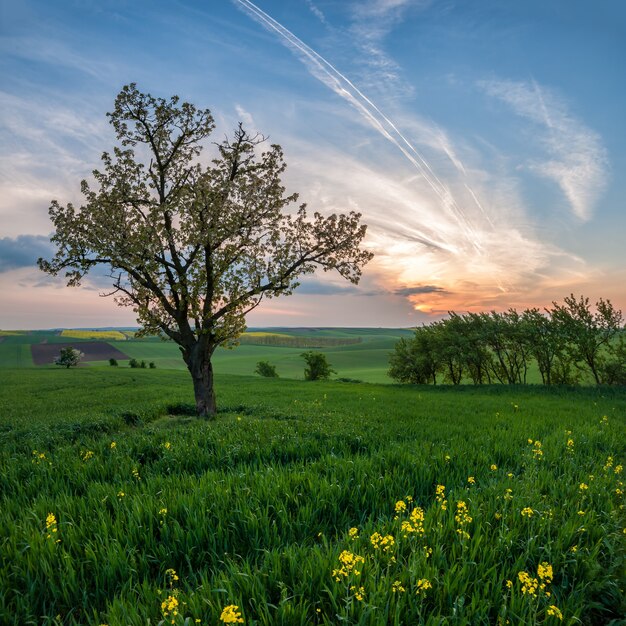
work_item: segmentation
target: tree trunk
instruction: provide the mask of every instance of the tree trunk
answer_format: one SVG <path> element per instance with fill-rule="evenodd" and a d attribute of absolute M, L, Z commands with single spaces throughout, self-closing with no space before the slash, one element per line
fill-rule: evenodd
<path fill-rule="evenodd" d="M 212 364 L 211 362 L 212 350 L 198 343 L 189 352 L 189 357 L 187 361 L 187 366 L 193 379 L 194 393 L 197 413 L 199 417 L 207 419 L 214 419 L 217 411 L 214 389 L 214 380 Z"/>

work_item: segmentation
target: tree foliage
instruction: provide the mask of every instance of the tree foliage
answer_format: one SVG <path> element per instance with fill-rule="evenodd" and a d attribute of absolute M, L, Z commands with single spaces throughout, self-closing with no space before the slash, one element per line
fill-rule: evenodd
<path fill-rule="evenodd" d="M 622 334 L 622 312 L 615 309 L 609 300 L 599 300 L 592 312 L 588 298 L 569 295 L 562 304 L 553 303 L 553 308 L 542 312 L 536 308 L 524 310 L 521 314 L 513 309 L 503 312 L 457 314 L 452 311 L 448 318 L 416 329 L 413 338 L 399 340 L 390 356 L 389 375 L 397 381 L 417 384 L 437 383 L 437 374 L 442 374 L 447 382 L 458 384 L 465 378 L 470 378 L 474 384 L 497 382 L 508 384 L 525 384 L 530 366 L 536 363 L 544 384 L 577 384 L 586 373 L 598 384 L 626 384 L 626 343 Z"/>
<path fill-rule="evenodd" d="M 331 367 L 327 360 L 326 355 L 322 353 L 310 351 L 301 354 L 305 361 L 306 366 L 304 372 L 304 376 L 305 380 L 313 381 L 318 380 L 328 380 L 332 374 L 337 372 Z"/>
<path fill-rule="evenodd" d="M 55 230 L 52 239 L 58 250 L 52 260 L 39 259 L 40 268 L 53 276 L 64 270 L 69 285 L 77 285 L 92 268 L 102 263 L 110 269 L 113 295 L 119 305 L 133 307 L 143 334 L 159 334 L 176 341 L 193 380 L 198 413 L 210 417 L 216 410 L 211 358 L 217 346 L 232 343 L 245 328 L 245 316 L 265 299 L 291 294 L 298 285 L 298 278 L 320 267 L 325 271 L 335 270 L 348 281 L 358 283 L 362 268 L 373 256 L 359 247 L 366 231 L 358 213 L 323 215 L 315 212 L 310 218 L 303 203 L 290 212 L 299 195 L 287 194 L 281 180 L 286 167 L 280 145 L 268 145 L 263 136 L 250 134 L 240 123 L 232 136 L 217 144 L 215 158 L 208 164 L 198 161 L 202 148 L 215 126 L 211 113 L 173 97 L 168 100 L 141 93 L 134 84 L 125 86 L 116 98 L 114 110 L 108 116 L 120 143 L 102 156 L 103 169 L 94 171 L 95 187 L 83 180 L 81 187 L 86 203 L 79 208 L 53 201 L 49 213 Z"/>
<path fill-rule="evenodd" d="M 60 353 L 54 360 L 54 364 L 60 366 L 68 368 L 77 366 L 84 357 L 84 353 L 79 350 L 69 346 L 70 347 L 61 348 Z"/>

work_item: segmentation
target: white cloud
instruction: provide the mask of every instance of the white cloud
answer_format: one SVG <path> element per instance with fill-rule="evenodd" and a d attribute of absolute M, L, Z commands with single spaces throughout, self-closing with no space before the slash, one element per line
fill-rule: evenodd
<path fill-rule="evenodd" d="M 564 101 L 548 89 L 541 87 L 535 82 L 520 82 L 505 80 L 480 81 L 479 86 L 489 95 L 507 104 L 518 115 L 527 119 L 540 129 L 538 140 L 546 155 L 543 159 L 537 159 L 527 162 L 526 167 L 533 172 L 554 181 L 562 191 L 576 216 L 582 220 L 587 220 L 591 217 L 594 205 L 606 187 L 608 176 L 608 157 L 599 135 L 570 113 Z"/>
<path fill-rule="evenodd" d="M 305 0 L 306 3 L 310 10 L 323 24 L 328 24 L 325 16 L 321 9 L 311 0 Z"/>

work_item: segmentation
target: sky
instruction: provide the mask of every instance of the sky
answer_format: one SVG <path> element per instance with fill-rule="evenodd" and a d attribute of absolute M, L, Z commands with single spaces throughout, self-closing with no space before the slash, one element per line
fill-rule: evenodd
<path fill-rule="evenodd" d="M 135 81 L 141 91 L 166 98 L 174 94 L 212 112 L 217 122 L 215 141 L 231 133 L 238 121 L 282 146 L 288 166 L 284 179 L 289 192 L 298 192 L 311 211 L 329 213 L 359 210 L 368 229 L 364 245 L 375 254 L 356 286 L 326 272 L 307 278 L 293 296 L 267 301 L 247 318 L 249 326 L 344 326 L 411 327 L 454 312 L 544 308 L 572 293 L 609 300 L 626 312 L 626 268 L 624 264 L 626 176 L 626 3 L 620 0 L 257 0 L 0 0 L 0 329 L 135 326 L 133 312 L 100 295 L 107 290 L 102 271 L 75 289 L 38 271 L 35 259 L 53 255 L 48 209 L 52 200 L 81 204 L 80 181 L 99 166 L 101 153 L 116 144 L 106 116 L 122 86 Z"/>

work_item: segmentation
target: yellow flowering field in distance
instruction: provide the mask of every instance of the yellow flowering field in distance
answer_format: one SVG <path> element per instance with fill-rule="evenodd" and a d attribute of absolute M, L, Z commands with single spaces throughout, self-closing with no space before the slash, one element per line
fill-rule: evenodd
<path fill-rule="evenodd" d="M 60 334 L 63 337 L 81 339 L 112 340 L 119 340 L 121 341 L 126 340 L 127 336 L 119 330 L 81 330 L 63 329 Z"/>

